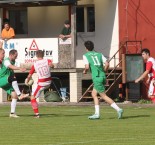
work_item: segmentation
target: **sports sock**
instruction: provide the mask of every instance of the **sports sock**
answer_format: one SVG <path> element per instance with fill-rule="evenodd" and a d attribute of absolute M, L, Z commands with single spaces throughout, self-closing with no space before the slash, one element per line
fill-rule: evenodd
<path fill-rule="evenodd" d="M 99 105 L 95 105 L 95 114 L 99 115 Z"/>
<path fill-rule="evenodd" d="M 31 101 L 31 105 L 35 115 L 38 115 L 39 113 L 38 107 L 38 103 L 37 103 L 36 99 L 32 99 Z"/>
<path fill-rule="evenodd" d="M 18 96 L 22 93 L 20 91 L 19 88 L 17 81 L 13 81 L 12 84 L 13 89 L 14 89 Z"/>
<path fill-rule="evenodd" d="M 15 113 L 16 105 L 17 103 L 17 99 L 12 99 L 11 106 L 11 113 Z"/>
<path fill-rule="evenodd" d="M 154 103 L 155 105 L 155 97 L 151 98 L 152 103 Z"/>
<path fill-rule="evenodd" d="M 120 109 L 115 102 L 111 104 L 111 107 L 115 109 L 117 111 L 121 110 Z"/>

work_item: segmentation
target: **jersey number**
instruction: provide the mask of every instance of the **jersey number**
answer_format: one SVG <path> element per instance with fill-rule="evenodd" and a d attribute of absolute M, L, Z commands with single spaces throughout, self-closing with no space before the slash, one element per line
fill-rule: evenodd
<path fill-rule="evenodd" d="M 100 63 L 97 56 L 91 56 L 94 63 L 94 65 L 100 65 Z"/>
<path fill-rule="evenodd" d="M 42 77 L 48 75 L 49 74 L 49 70 L 47 66 L 43 66 L 43 67 L 38 68 L 40 76 Z"/>

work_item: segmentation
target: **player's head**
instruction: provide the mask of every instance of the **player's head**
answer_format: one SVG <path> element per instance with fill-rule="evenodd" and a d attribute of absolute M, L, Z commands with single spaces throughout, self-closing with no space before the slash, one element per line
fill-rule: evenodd
<path fill-rule="evenodd" d="M 85 47 L 88 51 L 92 51 L 94 48 L 94 43 L 91 41 L 85 41 L 84 45 Z"/>
<path fill-rule="evenodd" d="M 146 48 L 142 49 L 141 53 L 144 60 L 147 60 L 150 56 L 150 50 Z"/>
<path fill-rule="evenodd" d="M 0 48 L 0 61 L 2 61 L 3 60 L 5 56 L 5 52 L 4 49 Z"/>
<path fill-rule="evenodd" d="M 10 60 L 14 60 L 13 61 L 18 57 L 18 53 L 17 50 L 13 49 L 9 51 L 9 56 Z"/>
<path fill-rule="evenodd" d="M 69 20 L 65 20 L 64 25 L 67 29 L 68 28 L 70 27 L 70 21 Z"/>
<path fill-rule="evenodd" d="M 7 22 L 5 22 L 4 25 L 4 29 L 6 29 L 8 31 L 10 27 L 9 23 Z"/>
<path fill-rule="evenodd" d="M 44 51 L 40 50 L 36 51 L 36 57 L 39 58 L 43 58 L 44 56 Z"/>

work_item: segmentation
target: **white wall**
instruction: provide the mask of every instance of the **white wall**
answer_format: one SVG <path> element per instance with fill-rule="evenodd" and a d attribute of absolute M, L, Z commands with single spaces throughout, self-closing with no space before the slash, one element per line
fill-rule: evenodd
<path fill-rule="evenodd" d="M 2 30 L 2 24 L 3 12 L 2 8 L 0 8 L 0 30 Z M 1 36 L 0 35 L 0 37 L 1 37 Z"/>
<path fill-rule="evenodd" d="M 94 2 L 95 8 L 95 32 L 83 33 L 78 33 L 77 35 L 77 39 L 76 56 L 76 67 L 79 68 L 84 67 L 82 59 L 83 54 L 85 53 L 85 49 L 83 43 L 87 40 L 92 40 L 95 44 L 95 50 L 98 51 L 102 52 L 106 57 L 110 58 L 118 49 L 119 38 L 117 37 L 119 36 L 118 31 L 118 11 L 117 0 L 82 0 L 78 2 L 78 5 L 93 4 Z M 28 37 L 31 38 L 35 37 L 38 38 L 48 38 L 57 37 L 61 31 L 65 19 L 68 19 L 68 6 L 51 6 L 49 7 L 32 7 L 28 8 L 28 30 L 29 32 Z M 113 63 L 111 66 L 112 67 Z"/>
<path fill-rule="evenodd" d="M 28 10 L 28 33 L 29 31 L 28 37 L 34 37 L 38 38 L 38 37 L 42 38 L 43 37 L 45 38 L 50 37 L 48 38 L 54 37 L 58 37 L 63 27 L 64 22 L 67 18 L 68 20 L 68 6 L 50 6 L 48 7 L 29 7 Z"/>
<path fill-rule="evenodd" d="M 118 11 L 117 0 L 94 0 L 95 8 L 95 32 L 93 33 L 82 33 L 84 34 L 79 33 L 78 36 L 78 45 L 76 49 L 77 53 L 77 61 L 76 63 L 77 67 L 84 67 L 82 60 L 82 56 L 85 52 L 84 46 L 83 45 L 83 41 L 90 40 L 92 40 L 95 44 L 95 50 L 98 51 L 102 52 L 106 57 L 110 58 L 118 49 L 119 37 L 118 39 L 119 34 L 118 33 Z M 113 64 L 112 62 L 111 66 L 111 68 Z"/>

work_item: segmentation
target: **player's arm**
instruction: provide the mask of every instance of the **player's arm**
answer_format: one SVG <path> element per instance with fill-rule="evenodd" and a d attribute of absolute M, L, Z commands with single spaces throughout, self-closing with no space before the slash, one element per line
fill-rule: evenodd
<path fill-rule="evenodd" d="M 149 70 L 146 70 L 139 78 L 135 80 L 135 83 L 137 83 L 142 80 L 149 74 Z"/>
<path fill-rule="evenodd" d="M 106 72 L 108 70 L 109 66 L 109 64 L 107 60 L 104 65 L 104 71 Z"/>
<path fill-rule="evenodd" d="M 52 60 L 48 59 L 48 63 L 49 67 L 54 68 L 54 64 L 53 64 Z"/>
<path fill-rule="evenodd" d="M 85 69 L 84 67 L 83 73 L 86 74 L 88 72 L 89 68 L 89 63 L 85 55 L 83 55 L 83 60 L 85 65 Z"/>
<path fill-rule="evenodd" d="M 31 69 L 26 79 L 26 82 L 27 84 L 35 71 L 34 65 L 32 65 Z"/>
<path fill-rule="evenodd" d="M 3 41 L 0 41 L 0 48 L 3 49 Z"/>
<path fill-rule="evenodd" d="M 84 67 L 83 73 L 86 74 L 88 72 L 89 68 L 89 64 L 85 64 L 85 69 Z"/>
<path fill-rule="evenodd" d="M 109 67 L 109 63 L 107 59 L 107 58 L 104 57 L 102 53 L 102 58 L 103 66 L 105 73 L 107 71 Z"/>
<path fill-rule="evenodd" d="M 137 83 L 145 78 L 150 72 L 150 70 L 151 70 L 153 65 L 151 61 L 148 61 L 146 65 L 146 69 L 144 73 L 137 79 L 136 78 L 135 83 Z"/>
<path fill-rule="evenodd" d="M 19 67 L 18 67 L 14 65 L 11 64 L 9 60 L 5 60 L 4 63 L 4 65 L 8 68 L 12 69 L 13 70 L 19 70 L 23 72 L 27 69 Z"/>

